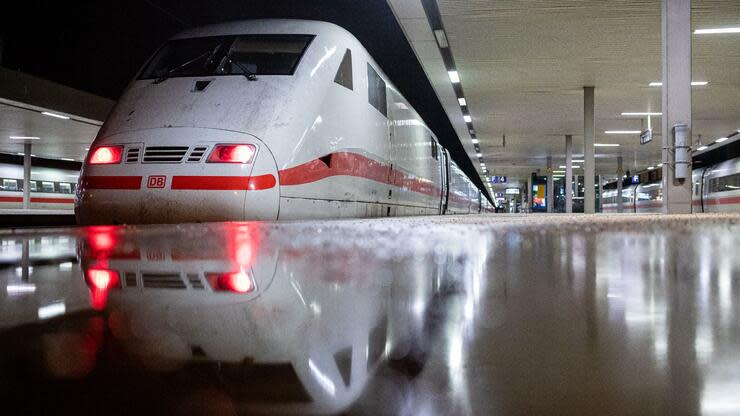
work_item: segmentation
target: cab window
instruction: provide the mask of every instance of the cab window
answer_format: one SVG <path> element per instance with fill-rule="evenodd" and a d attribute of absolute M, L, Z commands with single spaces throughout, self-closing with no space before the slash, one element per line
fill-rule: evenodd
<path fill-rule="evenodd" d="M 353 90 L 352 60 L 351 50 L 347 49 L 342 60 L 335 77 L 334 82 L 340 85 L 345 87 L 350 90 Z"/>
<path fill-rule="evenodd" d="M 376 72 L 368 62 L 367 66 L 368 78 L 368 100 L 370 104 L 387 117 L 386 85 L 384 81 Z"/>

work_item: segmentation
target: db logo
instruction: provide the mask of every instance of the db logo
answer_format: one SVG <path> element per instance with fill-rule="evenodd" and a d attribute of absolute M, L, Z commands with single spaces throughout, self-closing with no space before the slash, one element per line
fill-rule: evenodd
<path fill-rule="evenodd" d="M 147 187 L 150 188 L 165 188 L 166 176 L 162 176 L 156 175 L 158 176 L 149 176 L 147 180 Z"/>

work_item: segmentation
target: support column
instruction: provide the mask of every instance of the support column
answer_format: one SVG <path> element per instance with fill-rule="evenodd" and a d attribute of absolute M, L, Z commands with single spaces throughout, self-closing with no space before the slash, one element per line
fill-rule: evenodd
<path fill-rule="evenodd" d="M 603 198 L 603 178 L 602 174 L 597 176 L 598 183 L 596 187 L 598 190 L 598 208 L 595 212 L 602 212 Z"/>
<path fill-rule="evenodd" d="M 554 197 L 554 184 L 553 171 L 552 158 L 550 155 L 547 159 L 547 188 L 546 201 L 547 213 L 553 213 Z"/>
<path fill-rule="evenodd" d="M 23 209 L 30 209 L 30 189 L 31 167 L 31 157 L 32 145 L 29 143 L 24 143 L 24 156 L 23 160 L 24 164 L 23 185 Z"/>
<path fill-rule="evenodd" d="M 595 213 L 595 185 L 594 181 L 595 173 L 595 168 L 594 145 L 595 140 L 594 87 L 584 87 L 584 189 L 584 213 L 591 214 Z"/>
<path fill-rule="evenodd" d="M 662 65 L 663 69 L 662 84 L 662 156 L 663 212 L 668 214 L 691 213 L 691 167 L 687 169 L 688 173 L 685 179 L 675 179 L 675 146 L 673 128 L 676 124 L 686 124 L 688 141 L 690 146 L 692 116 L 691 91 L 691 8 L 691 0 L 662 0 Z"/>
<path fill-rule="evenodd" d="M 617 162 L 618 166 L 617 171 L 617 213 L 623 213 L 623 207 L 624 209 L 623 202 L 622 194 L 623 188 L 623 177 L 624 173 L 623 166 L 623 157 L 618 155 Z"/>
<path fill-rule="evenodd" d="M 531 172 L 528 176 L 527 181 L 527 190 L 526 194 L 527 200 L 527 207 L 524 212 L 532 212 L 532 208 L 533 198 L 532 192 L 533 184 L 532 180 L 532 176 Z"/>
<path fill-rule="evenodd" d="M 572 195 L 573 183 L 572 158 L 572 135 L 566 135 L 566 160 L 565 203 L 565 213 L 572 213 L 572 201 L 573 193 Z"/>

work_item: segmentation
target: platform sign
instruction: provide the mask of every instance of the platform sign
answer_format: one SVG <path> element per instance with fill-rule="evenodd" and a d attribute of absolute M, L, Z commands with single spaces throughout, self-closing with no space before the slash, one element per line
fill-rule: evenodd
<path fill-rule="evenodd" d="M 505 190 L 505 194 L 508 195 L 519 195 L 520 193 L 520 192 L 519 188 L 506 188 Z"/>
<path fill-rule="evenodd" d="M 647 129 L 643 131 L 642 131 L 640 135 L 640 144 L 643 145 L 648 143 L 653 140 L 652 139 L 652 131 L 651 129 Z"/>
<path fill-rule="evenodd" d="M 498 183 L 507 183 L 507 177 L 505 176 L 492 176 L 491 178 L 491 182 L 495 184 Z"/>

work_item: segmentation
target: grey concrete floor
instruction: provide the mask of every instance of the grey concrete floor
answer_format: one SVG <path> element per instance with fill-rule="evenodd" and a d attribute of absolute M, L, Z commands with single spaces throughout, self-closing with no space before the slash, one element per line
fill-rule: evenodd
<path fill-rule="evenodd" d="M 0 393 L 4 408 L 28 413 L 325 414 L 739 414 L 740 402 L 740 215 L 692 215 L 671 217 L 658 215 L 497 215 L 267 223 L 244 223 L 135 227 L 99 227 L 0 233 Z"/>

